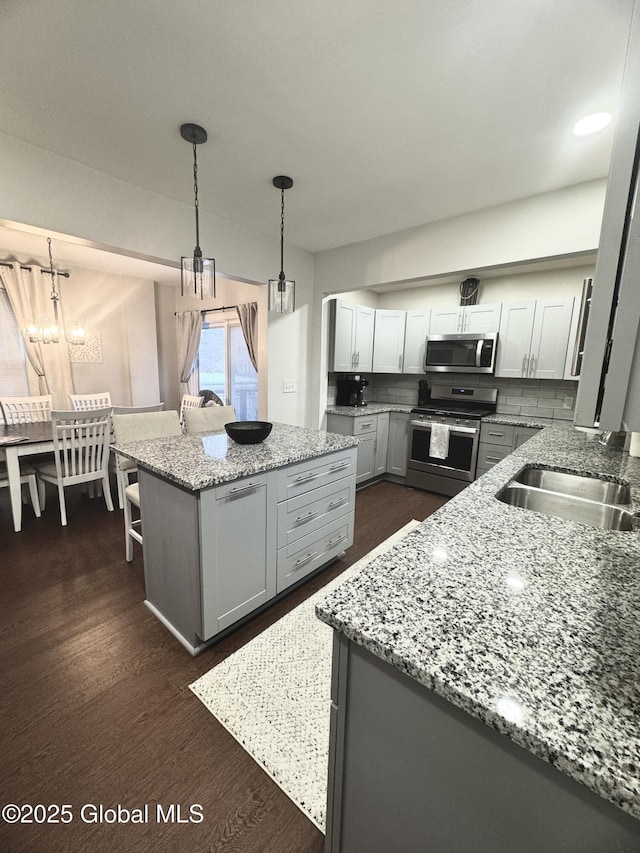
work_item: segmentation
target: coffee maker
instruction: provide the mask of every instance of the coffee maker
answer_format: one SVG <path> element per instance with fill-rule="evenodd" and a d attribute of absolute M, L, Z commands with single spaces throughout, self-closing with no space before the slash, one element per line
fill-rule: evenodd
<path fill-rule="evenodd" d="M 364 388 L 369 384 L 368 380 L 359 375 L 347 374 L 345 378 L 340 378 L 336 380 L 337 391 L 336 400 L 336 405 L 341 406 L 348 406 L 355 407 L 366 406 L 367 404 L 364 400 Z"/>

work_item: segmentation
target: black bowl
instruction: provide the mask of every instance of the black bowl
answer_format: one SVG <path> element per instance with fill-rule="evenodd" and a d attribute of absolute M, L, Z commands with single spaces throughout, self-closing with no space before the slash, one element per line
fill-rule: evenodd
<path fill-rule="evenodd" d="M 262 442 L 268 436 L 272 429 L 272 423 L 260 421 L 236 421 L 225 424 L 225 429 L 228 435 L 236 442 L 242 444 L 253 444 Z"/>

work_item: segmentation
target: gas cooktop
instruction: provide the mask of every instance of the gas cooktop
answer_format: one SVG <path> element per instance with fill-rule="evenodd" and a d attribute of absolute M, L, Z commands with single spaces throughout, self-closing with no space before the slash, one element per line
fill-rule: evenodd
<path fill-rule="evenodd" d="M 445 386 L 432 386 L 429 401 L 412 409 L 412 413 L 427 415 L 450 416 L 456 417 L 460 416 L 470 419 L 479 419 L 495 412 L 497 401 L 497 389 L 495 388 L 453 385 Z"/>
<path fill-rule="evenodd" d="M 432 414 L 446 416 L 463 416 L 470 419 L 479 419 L 495 412 L 495 407 L 491 408 L 469 408 L 462 406 L 448 405 L 433 405 L 428 404 L 411 409 L 412 413 L 421 414 Z"/>

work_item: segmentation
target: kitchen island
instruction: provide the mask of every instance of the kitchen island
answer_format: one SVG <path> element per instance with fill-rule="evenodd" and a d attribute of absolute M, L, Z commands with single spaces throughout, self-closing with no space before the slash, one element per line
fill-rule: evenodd
<path fill-rule="evenodd" d="M 317 615 L 335 629 L 327 836 L 327 852 L 435 851 L 486 853 L 597 853 L 640 850 L 640 531 L 608 531 L 503 504 L 495 494 L 526 465 L 580 471 L 632 485 L 632 510 L 640 509 L 640 460 L 597 443 L 593 435 L 560 424 L 544 429 L 446 504 L 413 532 L 318 604 Z"/>
<path fill-rule="evenodd" d="M 114 446 L 115 451 L 136 462 L 139 470 L 146 605 L 193 655 L 209 643 L 331 561 L 353 543 L 357 439 L 276 423 L 268 437 L 261 444 L 239 445 L 223 431 L 153 439 Z"/>

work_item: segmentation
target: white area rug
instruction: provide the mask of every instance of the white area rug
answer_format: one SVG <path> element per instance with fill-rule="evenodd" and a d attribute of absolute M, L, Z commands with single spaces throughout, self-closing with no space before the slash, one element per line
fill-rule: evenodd
<path fill-rule="evenodd" d="M 420 523 L 412 521 L 300 605 L 192 684 L 190 688 L 228 731 L 321 831 L 325 830 L 326 794 L 328 763 L 332 629 L 315 617 L 315 603 L 358 571 L 375 557 L 387 550 Z"/>

